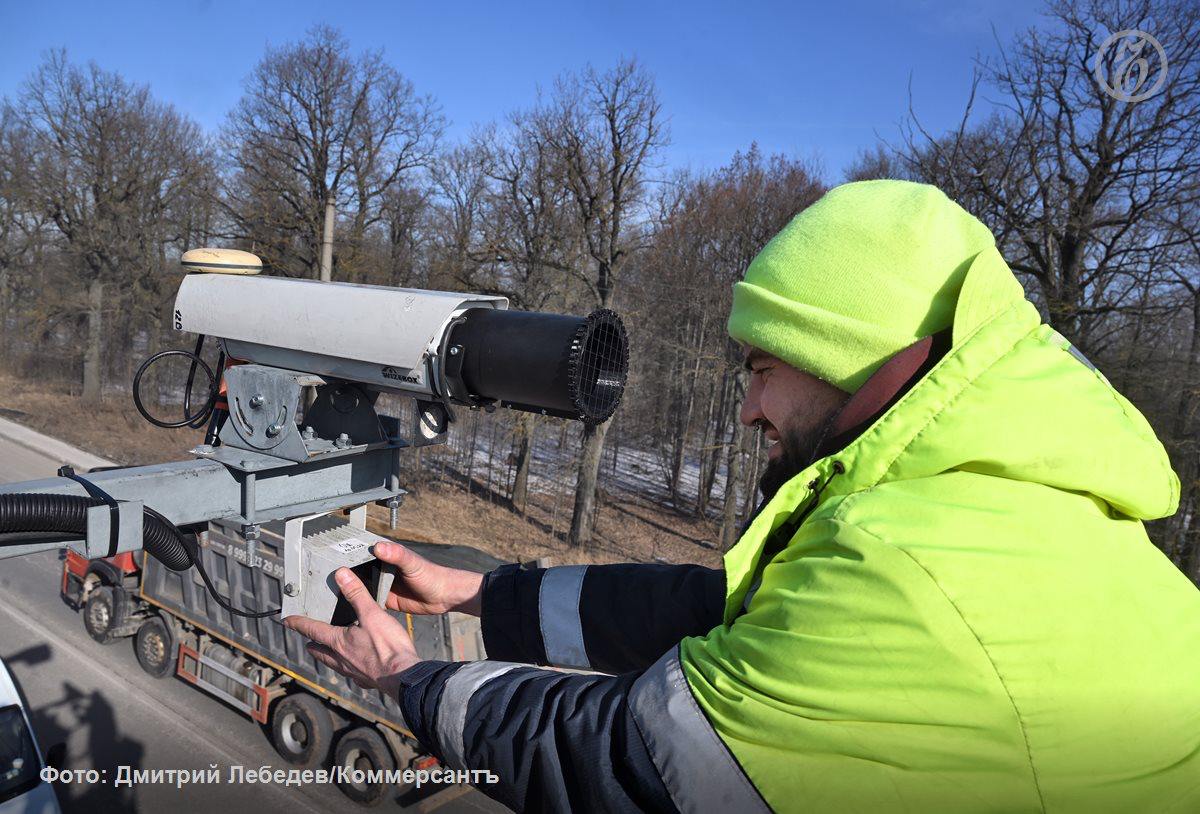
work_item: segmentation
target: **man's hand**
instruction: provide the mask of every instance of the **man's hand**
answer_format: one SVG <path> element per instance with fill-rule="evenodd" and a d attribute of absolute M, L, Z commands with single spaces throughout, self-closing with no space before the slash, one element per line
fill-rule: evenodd
<path fill-rule="evenodd" d="M 297 631 L 311 639 L 305 647 L 316 659 L 349 678 L 362 687 L 379 689 L 391 695 L 398 694 L 399 686 L 396 676 L 419 661 L 411 637 L 403 624 L 379 606 L 358 577 L 347 568 L 340 568 L 334 576 L 342 593 L 358 615 L 357 625 L 338 627 L 303 616 L 292 616 L 283 620 L 284 626 Z"/>
<path fill-rule="evenodd" d="M 429 615 L 455 611 L 479 616 L 481 612 L 481 597 L 483 574 L 437 565 L 399 544 L 381 542 L 374 546 L 373 552 L 378 559 L 396 566 L 398 573 L 387 599 L 387 607 L 396 611 L 420 615 Z"/>

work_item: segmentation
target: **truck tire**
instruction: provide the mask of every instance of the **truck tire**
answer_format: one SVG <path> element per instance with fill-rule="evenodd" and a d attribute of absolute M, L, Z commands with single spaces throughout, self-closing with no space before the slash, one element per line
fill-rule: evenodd
<path fill-rule="evenodd" d="M 174 674 L 177 660 L 178 646 L 170 626 L 159 615 L 153 615 L 144 621 L 137 631 L 135 642 L 135 652 L 139 664 L 146 673 L 155 678 L 160 679 Z"/>
<path fill-rule="evenodd" d="M 333 723 L 329 710 L 322 701 L 305 692 L 298 692 L 282 698 L 274 705 L 270 722 L 271 740 L 278 753 L 291 765 L 303 768 L 316 768 L 324 765 L 329 753 L 333 732 Z"/>
<path fill-rule="evenodd" d="M 358 770 L 364 772 L 379 771 L 388 772 L 395 769 L 395 762 L 390 751 L 379 733 L 371 726 L 361 726 L 348 731 L 340 738 L 335 752 L 334 765 L 344 767 L 347 774 L 343 775 L 346 779 L 337 783 L 342 792 L 353 801 L 365 806 L 374 806 L 384 801 L 393 789 L 393 784 L 373 782 L 365 778 L 360 784 L 349 773 Z"/>
<path fill-rule="evenodd" d="M 124 613 L 123 590 L 119 595 L 112 585 L 100 585 L 94 587 L 89 593 L 83 609 L 83 619 L 85 628 L 90 637 L 101 644 L 110 644 L 117 638 L 114 634 L 123 621 Z"/>

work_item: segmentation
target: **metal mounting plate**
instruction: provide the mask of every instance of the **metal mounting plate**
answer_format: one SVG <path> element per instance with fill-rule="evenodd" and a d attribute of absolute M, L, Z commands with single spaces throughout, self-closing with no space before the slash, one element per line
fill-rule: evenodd
<path fill-rule="evenodd" d="M 216 461 L 234 470 L 246 472 L 258 472 L 286 467 L 294 467 L 298 462 L 263 453 L 225 445 L 215 446 L 201 445 L 191 449 L 190 453 L 198 457 Z M 363 444 L 340 449 L 332 448 L 322 454 L 314 456 L 309 460 L 345 457 L 367 451 L 370 445 Z M 375 444 L 372 448 L 384 448 L 394 445 L 384 444 Z"/>

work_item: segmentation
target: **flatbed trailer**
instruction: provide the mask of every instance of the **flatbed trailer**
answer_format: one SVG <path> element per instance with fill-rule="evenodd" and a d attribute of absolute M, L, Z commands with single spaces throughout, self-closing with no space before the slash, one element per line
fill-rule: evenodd
<path fill-rule="evenodd" d="M 288 764 L 305 770 L 342 766 L 347 770 L 336 784 L 351 799 L 366 806 L 379 803 L 399 789 L 388 783 L 356 781 L 376 770 L 429 769 L 437 760 L 423 752 L 406 725 L 396 699 L 360 687 L 309 656 L 303 635 L 283 627 L 277 616 L 255 619 L 232 615 L 208 594 L 195 569 L 174 573 L 140 552 L 90 560 L 68 550 L 63 560 L 61 591 L 66 602 L 81 610 L 88 635 L 103 644 L 134 636 L 138 662 L 147 673 L 159 679 L 175 675 L 220 699 L 266 727 L 274 747 Z M 199 539 L 204 564 L 219 593 L 233 606 L 252 613 L 280 607 L 283 581 L 283 523 L 265 523 L 257 540 L 246 540 L 237 526 L 212 523 Z M 416 616 L 391 612 L 408 627 L 421 658 L 459 661 L 485 658 L 478 619 L 462 614 Z M 400 541 L 431 561 L 486 573 L 503 563 L 471 547 Z M 345 523 L 346 518 L 332 515 L 309 522 L 308 530 Z"/>

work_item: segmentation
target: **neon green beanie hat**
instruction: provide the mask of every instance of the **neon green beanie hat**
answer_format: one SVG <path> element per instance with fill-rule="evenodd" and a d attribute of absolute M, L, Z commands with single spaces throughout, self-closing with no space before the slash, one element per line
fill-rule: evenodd
<path fill-rule="evenodd" d="M 952 326 L 955 344 L 990 316 L 1023 296 L 1023 290 L 997 251 L 991 231 L 934 186 L 903 181 L 882 180 L 851 183 L 835 187 L 792 220 L 752 261 L 742 282 L 735 283 L 728 331 L 735 338 L 852 393 L 885 361 L 920 338 Z"/>

